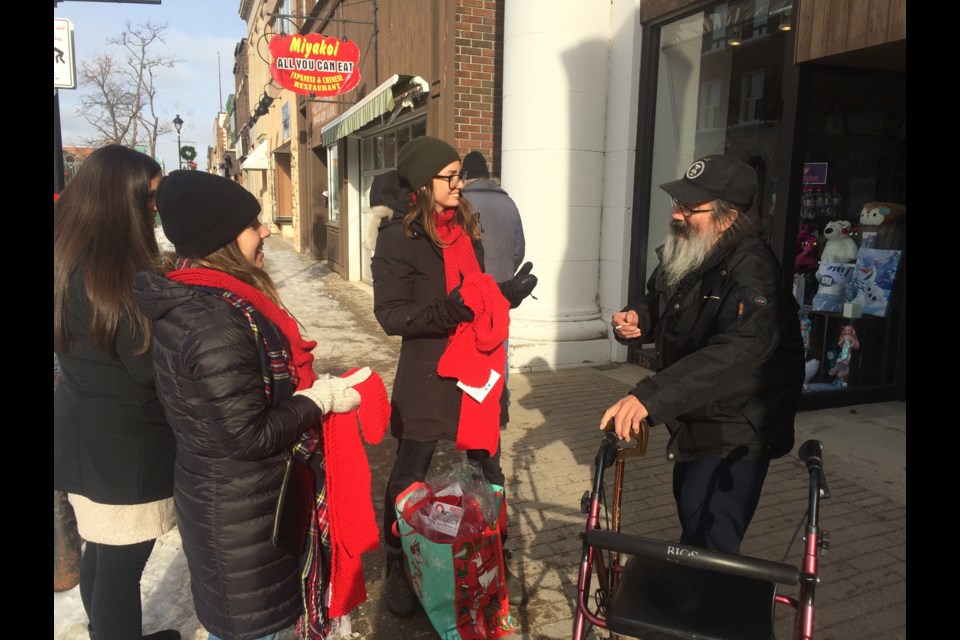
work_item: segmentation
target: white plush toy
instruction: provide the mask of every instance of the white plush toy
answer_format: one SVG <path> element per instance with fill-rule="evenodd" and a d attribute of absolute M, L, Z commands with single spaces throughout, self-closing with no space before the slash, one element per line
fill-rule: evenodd
<path fill-rule="evenodd" d="M 823 237 L 826 242 L 820 258 L 820 263 L 851 263 L 856 261 L 858 250 L 858 245 L 851 235 L 852 228 L 851 223 L 845 220 L 838 220 L 827 223 L 823 231 Z"/>

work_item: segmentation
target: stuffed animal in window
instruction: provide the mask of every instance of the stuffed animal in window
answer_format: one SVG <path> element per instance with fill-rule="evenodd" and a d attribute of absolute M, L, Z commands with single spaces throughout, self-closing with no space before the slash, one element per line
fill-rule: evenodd
<path fill-rule="evenodd" d="M 905 222 L 905 205 L 889 202 L 868 202 L 862 208 L 860 218 L 860 224 L 862 235 L 862 247 L 867 248 L 892 249 L 903 249 Z"/>
<path fill-rule="evenodd" d="M 818 233 L 815 225 L 800 225 L 797 238 L 797 255 L 795 259 L 795 273 L 808 273 L 817 269 L 817 252 L 819 245 Z"/>
<path fill-rule="evenodd" d="M 905 214 L 905 206 L 899 204 L 887 202 L 867 202 L 861 210 L 860 221 L 860 226 L 873 226 L 897 224 L 904 222 Z"/>
<path fill-rule="evenodd" d="M 836 220 L 826 224 L 823 231 L 823 236 L 825 243 L 820 259 L 820 263 L 852 263 L 856 261 L 858 249 L 858 245 L 852 236 L 854 229 L 849 221 L 843 220 Z"/>

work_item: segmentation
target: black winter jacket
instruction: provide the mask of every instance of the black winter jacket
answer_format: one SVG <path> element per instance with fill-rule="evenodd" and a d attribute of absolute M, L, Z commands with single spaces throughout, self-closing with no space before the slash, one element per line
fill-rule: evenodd
<path fill-rule="evenodd" d="M 424 442 L 456 438 L 462 392 L 453 378 L 440 378 L 437 373 L 438 362 L 447 345 L 449 330 L 456 326 L 438 315 L 434 303 L 447 297 L 443 255 L 442 250 L 433 243 L 420 224 L 413 223 L 414 238 L 406 237 L 402 224 L 403 214 L 399 212 L 381 222 L 371 266 L 373 281 L 375 316 L 387 335 L 402 335 L 401 350 L 391 398 L 391 431 L 394 437 Z M 478 240 L 473 243 L 479 266 L 483 264 L 483 248 Z"/>
<path fill-rule="evenodd" d="M 266 399 L 258 346 L 249 323 L 225 300 L 153 273 L 139 273 L 135 280 L 135 296 L 154 324 L 153 348 L 157 389 L 177 443 L 174 496 L 184 550 L 188 563 L 197 618 L 209 632 L 224 640 L 252 640 L 291 626 L 301 612 L 298 560 L 270 543 L 273 517 L 285 466 L 283 448 L 291 446 L 301 432 L 321 419 L 321 410 L 307 397 L 276 398 L 272 406 Z M 261 329 L 276 331 L 272 325 Z"/>
<path fill-rule="evenodd" d="M 131 334 L 128 320 L 125 316 L 120 319 L 113 353 L 106 353 L 93 347 L 90 340 L 90 310 L 82 275 L 78 272 L 71 279 L 68 307 L 71 342 L 70 353 L 57 354 L 61 369 L 61 381 L 54 393 L 54 489 L 77 494 L 103 504 L 129 505 L 151 502 L 173 496 L 174 436 L 165 418 L 154 387 L 152 356 L 148 353 L 135 356 L 140 341 Z"/>
<path fill-rule="evenodd" d="M 632 393 L 647 407 L 651 424 L 666 424 L 671 434 L 667 457 L 678 461 L 702 456 L 760 458 L 776 458 L 789 452 L 793 445 L 795 417 L 804 375 L 803 351 L 796 300 L 783 287 L 780 265 L 759 236 L 733 227 L 723 235 L 698 272 L 682 281 L 674 290 L 667 290 L 658 266 L 648 283 L 648 295 L 625 308 L 637 310 L 643 335 L 655 337 L 659 372 L 639 382 Z"/>

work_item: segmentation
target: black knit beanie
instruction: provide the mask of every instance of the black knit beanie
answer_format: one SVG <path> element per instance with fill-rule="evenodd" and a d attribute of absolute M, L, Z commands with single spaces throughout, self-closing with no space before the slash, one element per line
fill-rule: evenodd
<path fill-rule="evenodd" d="M 173 244 L 178 255 L 189 258 L 201 258 L 221 248 L 237 237 L 243 229 L 259 215 L 261 208 L 256 198 L 239 184 L 229 179 L 206 172 L 194 170 L 177 170 L 172 172 L 160 182 L 157 192 L 157 207 L 164 233 Z"/>
<path fill-rule="evenodd" d="M 429 136 L 422 136 L 413 139 L 400 149 L 397 159 L 397 169 L 401 177 L 407 181 L 414 191 L 426 184 L 445 167 L 451 163 L 460 161 L 459 152 L 446 142 Z"/>
<path fill-rule="evenodd" d="M 462 168 L 463 173 L 465 173 L 468 179 L 490 179 L 489 170 L 486 160 L 480 151 L 470 151 L 464 158 Z"/>

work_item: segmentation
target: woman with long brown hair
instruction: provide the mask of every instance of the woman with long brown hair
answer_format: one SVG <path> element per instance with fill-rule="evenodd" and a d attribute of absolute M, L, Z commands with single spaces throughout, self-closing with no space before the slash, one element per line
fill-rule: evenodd
<path fill-rule="evenodd" d="M 439 440 L 454 440 L 458 449 L 481 466 L 488 483 L 504 486 L 499 439 L 501 376 L 481 402 L 464 395 L 457 382 L 483 387 L 492 371 L 502 374 L 505 360 L 504 342 L 509 324 L 508 309 L 529 295 L 538 280 L 527 271 L 501 284 L 482 272 L 483 254 L 480 225 L 472 206 L 460 196 L 464 181 L 459 154 L 449 143 L 425 135 L 410 141 L 398 153 L 397 172 L 379 175 L 370 198 L 392 208 L 394 215 L 381 221 L 372 263 L 375 316 L 386 334 L 402 336 L 401 351 L 392 394 L 391 431 L 397 441 L 397 452 L 385 494 L 383 532 L 387 555 L 387 584 L 384 594 L 389 611 L 400 617 L 413 613 L 417 601 L 404 573 L 401 543 L 393 531 L 396 497 L 414 481 L 424 481 Z M 519 604 L 526 600 L 523 585 L 508 572 L 508 588 L 512 603 Z"/>
<path fill-rule="evenodd" d="M 154 264 L 158 256 L 154 225 L 156 191 L 162 169 L 151 157 L 115 144 L 94 151 L 54 204 L 54 349 L 61 367 L 61 381 L 55 391 L 54 488 L 67 493 L 75 511 L 79 532 L 86 543 L 81 562 L 80 595 L 90 623 L 90 636 L 99 640 L 125 640 L 142 637 L 140 579 L 157 537 L 174 528 L 173 491 L 174 440 L 155 392 L 150 353 L 151 325 L 133 299 L 134 274 Z M 178 631 L 166 630 L 144 636 L 156 640 L 179 640 Z"/>

